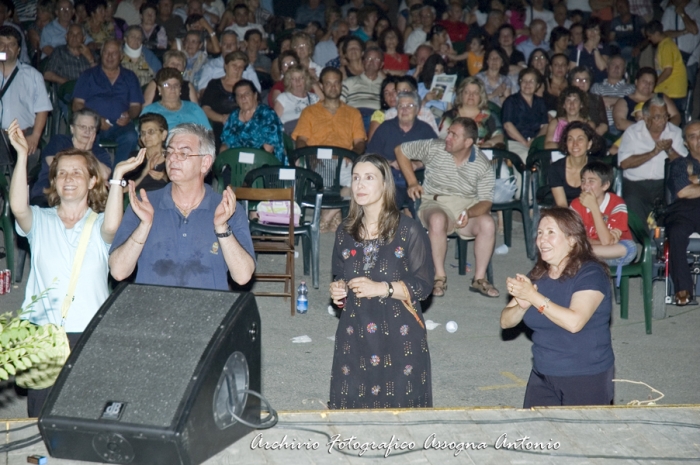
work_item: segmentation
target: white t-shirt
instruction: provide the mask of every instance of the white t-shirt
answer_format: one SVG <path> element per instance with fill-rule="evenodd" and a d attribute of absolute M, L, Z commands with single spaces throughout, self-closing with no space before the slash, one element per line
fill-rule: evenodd
<path fill-rule="evenodd" d="M 626 159 L 634 155 L 638 155 L 649 152 L 655 148 L 655 142 L 647 128 L 644 120 L 641 120 L 629 127 L 623 134 L 618 154 L 618 163 L 620 164 Z M 623 177 L 631 181 L 656 180 L 660 180 L 664 178 L 664 164 L 668 154 L 664 151 L 659 154 L 638 167 L 623 170 Z M 685 157 L 688 153 L 683 141 L 681 129 L 671 123 L 667 123 L 666 127 L 660 136 L 660 140 L 667 139 L 672 139 L 672 148 L 680 155 Z"/>
<path fill-rule="evenodd" d="M 298 120 L 303 109 L 319 101 L 319 97 L 313 93 L 307 93 L 307 97 L 300 98 L 289 92 L 283 92 L 277 96 L 276 101 L 280 103 L 284 110 L 280 119 L 283 124 L 294 120 Z"/>
<path fill-rule="evenodd" d="M 31 250 L 31 265 L 25 293 L 24 308 L 31 303 L 32 297 L 48 290 L 44 297 L 33 305 L 29 320 L 38 325 L 50 323 L 61 325 L 61 308 L 68 289 L 74 259 L 85 223 L 92 210 L 89 207 L 84 217 L 71 229 L 66 229 L 55 208 L 41 208 L 31 205 L 32 217 L 32 226 L 30 231 L 24 232 L 17 223 L 15 229 L 20 236 L 28 238 Z M 83 331 L 109 295 L 108 284 L 108 261 L 110 245 L 104 242 L 100 232 L 104 219 L 104 213 L 100 213 L 93 225 L 90 238 L 74 294 L 74 298 L 68 313 L 65 328 L 68 333 L 79 333 Z"/>

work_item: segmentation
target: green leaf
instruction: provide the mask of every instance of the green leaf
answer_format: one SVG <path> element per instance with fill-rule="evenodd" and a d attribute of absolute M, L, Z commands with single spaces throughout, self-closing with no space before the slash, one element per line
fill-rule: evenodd
<path fill-rule="evenodd" d="M 33 364 L 29 357 L 22 357 L 21 361 L 24 365 L 27 368 L 31 368 Z"/>
<path fill-rule="evenodd" d="M 4 380 L 8 380 L 9 376 L 8 372 L 5 370 L 1 368 L 0 369 L 0 379 Z"/>
<path fill-rule="evenodd" d="M 33 364 L 37 364 L 41 362 L 41 360 L 40 356 L 35 353 L 32 353 L 28 355 Z"/>
<path fill-rule="evenodd" d="M 26 370 L 28 368 L 19 360 L 18 360 L 14 362 L 14 364 L 16 369 L 22 371 Z"/>
<path fill-rule="evenodd" d="M 4 364 L 3 367 L 10 375 L 14 375 L 16 374 L 16 370 L 12 363 L 6 363 L 8 364 Z"/>

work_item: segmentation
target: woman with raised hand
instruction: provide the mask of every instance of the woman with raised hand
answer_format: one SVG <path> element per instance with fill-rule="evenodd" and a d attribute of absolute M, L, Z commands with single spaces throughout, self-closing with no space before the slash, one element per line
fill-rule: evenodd
<path fill-rule="evenodd" d="M 32 304 L 33 296 L 41 296 L 32 306 L 29 320 L 38 325 L 51 323 L 62 326 L 62 307 L 68 293 L 74 260 L 84 228 L 90 225 L 89 240 L 65 322 L 65 329 L 72 348 L 88 324 L 108 296 L 108 256 L 109 248 L 121 221 L 123 212 L 123 175 L 136 167 L 144 160 L 145 150 L 115 166 L 109 194 L 97 160 L 90 151 L 73 148 L 57 153 L 51 163 L 47 193 L 49 208 L 30 206 L 28 200 L 27 175 L 28 144 L 15 119 L 8 129 L 9 140 L 17 153 L 17 160 L 10 187 L 10 206 L 16 221 L 17 234 L 28 239 L 31 250 L 30 274 L 27 283 L 23 308 Z M 28 417 L 37 417 L 50 390 L 28 390 Z"/>

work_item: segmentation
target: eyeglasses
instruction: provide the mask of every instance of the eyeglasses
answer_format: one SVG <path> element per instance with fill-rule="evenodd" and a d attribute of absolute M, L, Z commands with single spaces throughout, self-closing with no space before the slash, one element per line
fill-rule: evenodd
<path fill-rule="evenodd" d="M 655 115 L 650 117 L 651 120 L 656 121 L 662 121 L 668 118 L 669 115 L 667 114 L 663 114 L 665 115 Z"/>
<path fill-rule="evenodd" d="M 578 83 L 588 83 L 589 81 L 589 79 L 587 78 L 575 78 L 573 81 L 573 82 Z"/>
<path fill-rule="evenodd" d="M 176 151 L 168 149 L 165 153 L 165 158 L 168 159 L 168 158 L 172 160 L 183 161 L 190 157 L 202 157 L 210 154 L 190 154 Z"/>
<path fill-rule="evenodd" d="M 75 124 L 72 126 L 84 132 L 95 132 L 97 128 L 96 126 L 80 125 Z"/>
<path fill-rule="evenodd" d="M 63 12 L 66 11 L 64 12 L 72 11 L 72 8 L 70 7 L 63 7 L 58 9 L 59 12 Z"/>
<path fill-rule="evenodd" d="M 546 57 L 542 55 L 538 56 L 533 57 L 533 60 L 538 61 L 542 60 L 546 60 Z"/>
<path fill-rule="evenodd" d="M 417 105 L 413 103 L 409 103 L 411 104 L 401 104 L 397 106 L 397 109 L 400 110 L 409 109 L 413 109 L 417 107 Z"/>
<path fill-rule="evenodd" d="M 145 130 L 141 131 L 141 135 L 143 136 L 146 135 L 151 136 L 157 134 L 161 132 L 161 130 L 157 129 L 148 129 L 150 130 Z"/>
<path fill-rule="evenodd" d="M 171 84 L 166 82 L 161 84 L 161 87 L 166 88 L 178 89 L 181 88 L 181 84 L 177 83 Z"/>

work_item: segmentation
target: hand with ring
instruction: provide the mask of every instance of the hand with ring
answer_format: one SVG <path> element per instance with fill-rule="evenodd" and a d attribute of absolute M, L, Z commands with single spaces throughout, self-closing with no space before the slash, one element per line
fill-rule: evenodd
<path fill-rule="evenodd" d="M 347 284 L 357 297 L 364 298 L 380 297 L 387 294 L 387 286 L 382 282 L 375 282 L 365 277 L 358 277 L 350 280 Z"/>

